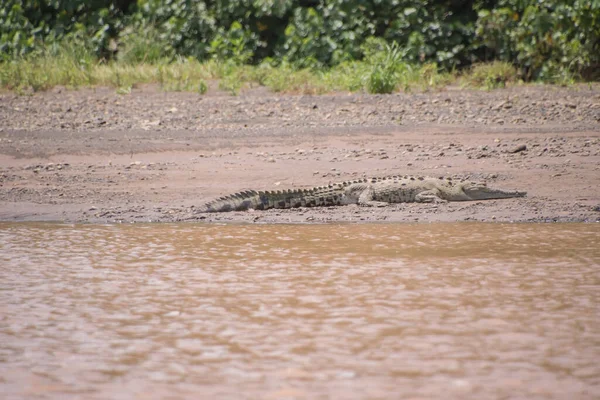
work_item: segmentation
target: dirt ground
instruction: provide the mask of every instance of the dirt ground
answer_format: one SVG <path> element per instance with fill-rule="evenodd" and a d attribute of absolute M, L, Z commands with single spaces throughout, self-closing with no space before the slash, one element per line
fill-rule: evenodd
<path fill-rule="evenodd" d="M 120 95 L 108 88 L 69 90 L 61 88 L 27 97 L 0 92 L 0 221 L 129 222 L 167 221 L 258 222 L 400 221 L 405 222 L 457 221 L 545 222 L 560 221 L 600 222 L 600 85 L 565 87 L 535 86 L 486 91 L 451 88 L 428 93 L 387 95 L 341 94 L 320 96 L 280 95 L 257 87 L 234 97 L 215 91 L 203 96 L 195 93 L 163 92 L 152 86 L 135 89 L 129 95 Z M 315 186 L 362 177 L 409 174 L 484 179 L 492 186 L 528 191 L 526 198 L 441 204 L 398 204 L 380 208 L 352 206 L 340 207 L 199 214 L 194 209 L 213 198 L 245 189 L 266 190 Z"/>

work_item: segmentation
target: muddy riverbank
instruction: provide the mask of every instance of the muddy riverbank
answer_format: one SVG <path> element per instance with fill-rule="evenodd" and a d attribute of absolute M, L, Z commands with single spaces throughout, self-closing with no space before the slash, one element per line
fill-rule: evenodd
<path fill-rule="evenodd" d="M 429 93 L 388 95 L 342 94 L 322 96 L 276 95 L 257 88 L 234 97 L 223 94 L 165 93 L 152 86 L 133 90 L 129 95 L 118 95 L 113 89 L 55 90 L 30 96 L 0 93 L 0 221 L 128 222 L 175 221 L 288 222 L 373 221 L 584 221 L 600 221 L 600 86 L 563 87 L 519 87 L 488 92 L 452 89 Z M 526 198 L 491 201 L 439 204 L 400 204 L 382 208 L 347 207 L 198 214 L 196 208 L 212 198 L 245 189 L 268 190 L 315 186 L 367 176 L 398 175 L 448 176 L 486 180 L 490 185 L 528 191 Z"/>

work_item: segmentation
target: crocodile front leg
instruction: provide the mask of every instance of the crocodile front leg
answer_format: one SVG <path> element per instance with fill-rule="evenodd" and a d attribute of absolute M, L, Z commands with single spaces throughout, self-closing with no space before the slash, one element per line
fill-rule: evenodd
<path fill-rule="evenodd" d="M 415 202 L 428 203 L 447 203 L 447 200 L 445 200 L 439 196 L 439 190 L 437 189 L 428 189 L 430 190 L 426 190 L 419 193 L 415 196 Z"/>

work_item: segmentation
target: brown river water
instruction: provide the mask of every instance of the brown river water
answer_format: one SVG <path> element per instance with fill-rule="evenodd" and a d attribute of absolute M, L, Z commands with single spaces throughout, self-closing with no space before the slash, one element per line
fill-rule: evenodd
<path fill-rule="evenodd" d="M 495 224 L 241 225 L 185 224 L 110 225 L 18 224 L 0 223 L 0 398 L 5 399 L 509 399 L 600 399 L 600 224 Z"/>

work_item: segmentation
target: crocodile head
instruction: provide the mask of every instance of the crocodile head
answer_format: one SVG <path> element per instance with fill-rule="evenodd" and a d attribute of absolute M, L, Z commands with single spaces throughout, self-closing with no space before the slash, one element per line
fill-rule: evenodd
<path fill-rule="evenodd" d="M 463 191 L 470 200 L 477 200 L 498 199 L 518 197 L 524 197 L 527 192 L 513 190 L 509 190 L 497 189 L 488 187 L 485 183 L 477 182 L 469 182 L 467 183 L 463 183 L 462 186 Z"/>

